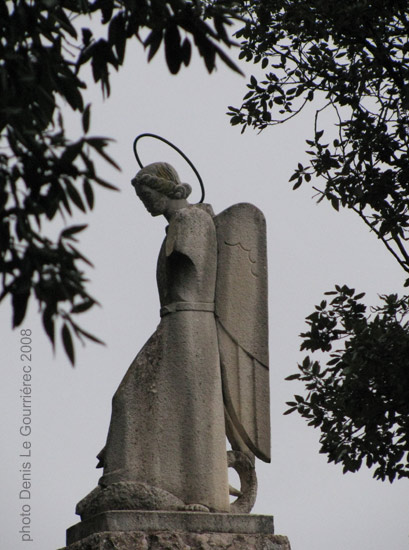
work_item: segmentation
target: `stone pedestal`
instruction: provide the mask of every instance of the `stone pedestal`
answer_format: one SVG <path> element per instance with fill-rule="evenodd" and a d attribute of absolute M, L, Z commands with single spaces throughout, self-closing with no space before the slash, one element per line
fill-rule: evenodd
<path fill-rule="evenodd" d="M 128 550 L 290 550 L 290 545 L 286 536 L 274 535 L 273 516 L 241 514 L 228 514 L 192 512 L 128 511 L 104 512 L 70 527 L 67 531 L 67 547 L 61 550 Z"/>

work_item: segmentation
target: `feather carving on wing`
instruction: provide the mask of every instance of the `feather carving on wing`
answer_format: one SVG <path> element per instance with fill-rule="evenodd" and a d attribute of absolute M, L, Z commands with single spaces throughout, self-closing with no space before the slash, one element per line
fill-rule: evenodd
<path fill-rule="evenodd" d="M 259 209 L 249 203 L 241 203 L 232 206 L 221 213 L 214 218 L 218 243 L 218 267 L 216 287 L 215 312 L 217 321 L 224 398 L 227 415 L 234 427 L 228 439 L 240 439 L 253 454 L 266 462 L 270 461 L 269 373 L 268 366 L 268 314 L 266 228 L 264 216 Z"/>

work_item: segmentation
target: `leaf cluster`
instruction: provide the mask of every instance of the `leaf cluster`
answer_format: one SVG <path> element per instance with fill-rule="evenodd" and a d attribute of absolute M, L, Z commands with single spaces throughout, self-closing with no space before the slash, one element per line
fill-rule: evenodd
<path fill-rule="evenodd" d="M 95 36 L 89 28 L 82 28 L 83 44 L 78 60 L 79 66 L 90 62 L 95 82 L 100 82 L 104 93 L 109 95 L 110 91 L 109 71 L 111 67 L 117 70 L 123 64 L 128 40 L 134 38 L 140 41 L 148 51 L 148 62 L 152 59 L 163 43 L 168 68 L 172 74 L 177 74 L 182 65 L 188 66 L 190 61 L 193 41 L 209 72 L 214 71 L 218 57 L 232 69 L 240 73 L 238 68 L 219 45 L 219 41 L 229 48 L 233 43 L 228 34 L 227 30 L 235 16 L 235 11 L 229 2 L 215 2 L 175 0 L 162 0 L 158 1 L 146 0 L 121 1 L 117 0 L 98 0 L 86 3 L 89 14 L 100 13 L 102 24 L 107 30 L 106 36 Z M 141 38 L 140 34 L 143 29 L 150 31 L 145 39 Z"/>
<path fill-rule="evenodd" d="M 376 234 L 409 274 L 409 258 L 405 244 L 409 228 L 409 48 L 408 44 L 409 20 L 406 0 L 371 0 L 338 2 L 334 0 L 265 0 L 261 2 L 246 2 L 242 9 L 248 20 L 236 36 L 242 40 L 240 57 L 261 66 L 265 73 L 263 81 L 251 76 L 241 107 L 229 107 L 232 125 L 241 125 L 243 131 L 249 126 L 261 130 L 268 126 L 282 123 L 297 115 L 309 104 L 317 105 L 312 138 L 308 140 L 310 163 L 305 167 L 300 164 L 290 179 L 296 188 L 315 177 L 325 182 L 322 189 L 316 189 L 320 198 L 328 200 L 337 211 L 341 207 L 352 208 Z M 320 122 L 322 113 L 332 109 L 336 122 L 334 132 L 324 131 Z"/>
<path fill-rule="evenodd" d="M 287 403 L 290 407 L 285 414 L 297 411 L 307 420 L 309 425 L 321 428 L 320 452 L 327 455 L 329 462 L 342 463 L 344 473 L 358 471 L 363 462 L 369 467 L 374 467 L 374 477 L 382 480 L 409 477 L 409 322 L 405 319 L 408 313 L 409 297 L 398 298 L 395 294 L 381 296 L 381 305 L 375 308 L 368 314 L 366 305 L 361 301 L 364 295 L 344 285 L 326 293 L 331 301 L 323 300 L 307 318 L 309 330 L 301 335 L 304 339 L 300 349 L 314 352 L 330 352 L 330 358 L 323 368 L 319 361 L 306 356 L 299 366 L 299 372 L 286 379 L 304 381 L 307 392 L 306 397 L 296 395 L 295 400 Z"/>
<path fill-rule="evenodd" d="M 286 122 L 310 106 L 315 108 L 312 136 L 307 142 L 310 162 L 299 162 L 290 179 L 295 190 L 305 183 L 313 183 L 319 202 L 326 198 L 337 212 L 343 207 L 355 211 L 371 231 L 380 239 L 405 272 L 409 274 L 409 257 L 406 245 L 409 235 L 409 16 L 406 0 L 310 0 L 265 0 L 240 4 L 247 23 L 235 34 L 241 41 L 240 57 L 261 67 L 264 78 L 251 77 L 241 107 L 229 107 L 231 124 L 260 130 Z M 329 304 L 324 300 L 308 318 L 309 331 L 303 334 L 302 349 L 332 355 L 323 370 L 319 361 L 306 357 L 299 367 L 301 372 L 288 378 L 304 381 L 308 397 L 296 396 L 287 413 L 297 411 L 321 432 L 321 452 L 326 453 L 331 461 L 343 464 L 344 471 L 357 471 L 364 460 L 369 467 L 376 466 L 375 477 L 392 481 L 395 477 L 409 477 L 408 457 L 409 349 L 408 325 L 404 318 L 409 312 L 409 297 L 382 296 L 383 305 L 368 315 L 360 296 L 346 286 L 337 287 Z M 330 114 L 335 123 L 328 129 L 321 120 Z M 343 347 L 332 349 L 342 341 Z"/>
<path fill-rule="evenodd" d="M 82 0 L 40 0 L 35 2 L 0 0 L 0 272 L 1 276 L 0 301 L 10 296 L 13 312 L 13 327 L 20 326 L 24 319 L 31 298 L 38 302 L 45 330 L 53 345 L 58 322 L 66 353 L 74 364 L 73 336 L 100 341 L 77 324 L 74 317 L 92 307 L 97 302 L 87 292 L 83 266 L 90 263 L 75 246 L 77 235 L 86 225 L 66 227 L 55 240 L 45 235 L 45 227 L 58 216 L 71 217 L 77 211 L 85 213 L 94 207 L 95 186 L 116 189 L 97 174 L 93 158 L 99 155 L 118 169 L 117 163 L 105 152 L 109 139 L 89 135 L 91 105 L 85 105 L 83 95 L 86 85 L 79 75 L 82 67 L 90 64 L 94 81 L 99 82 L 105 95 L 110 94 L 110 69 L 118 70 L 124 61 L 127 41 L 132 38 L 141 41 L 140 30 L 150 31 L 143 45 L 148 51 L 149 61 L 163 42 L 169 71 L 176 74 L 182 65 L 189 65 L 193 40 L 209 71 L 214 70 L 217 56 L 234 70 L 238 70 L 218 44 L 232 45 L 226 30 L 233 12 L 229 2 L 187 2 L 180 0 L 157 1 L 145 0 L 97 0 L 90 2 Z M 66 135 L 61 107 L 65 104 L 82 118 L 82 136 L 74 140 Z M 79 30 L 78 23 L 86 23 L 96 16 L 100 16 L 102 24 L 97 32 L 86 26 Z"/>

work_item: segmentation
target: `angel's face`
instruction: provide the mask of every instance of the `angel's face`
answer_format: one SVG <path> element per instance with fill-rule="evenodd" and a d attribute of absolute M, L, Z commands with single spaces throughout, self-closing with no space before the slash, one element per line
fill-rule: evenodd
<path fill-rule="evenodd" d="M 143 203 L 145 207 L 152 216 L 156 216 L 163 215 L 167 211 L 169 202 L 170 199 L 165 195 L 145 185 L 141 184 L 136 187 L 136 193 Z"/>

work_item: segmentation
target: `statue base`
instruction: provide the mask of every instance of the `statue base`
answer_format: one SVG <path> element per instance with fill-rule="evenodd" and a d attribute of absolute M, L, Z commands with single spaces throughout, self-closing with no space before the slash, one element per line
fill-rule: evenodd
<path fill-rule="evenodd" d="M 69 528 L 67 532 L 67 547 L 60 550 L 105 550 L 110 547 L 119 550 L 247 550 L 290 550 L 290 544 L 286 536 L 274 535 L 273 517 L 258 515 L 196 512 L 134 511 L 110 511 L 98 514 Z"/>

